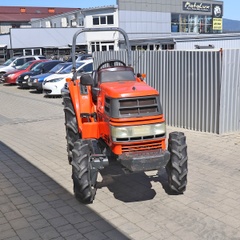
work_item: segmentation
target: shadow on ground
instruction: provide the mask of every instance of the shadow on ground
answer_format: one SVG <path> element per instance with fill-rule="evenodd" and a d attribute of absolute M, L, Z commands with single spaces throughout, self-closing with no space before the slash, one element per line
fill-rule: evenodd
<path fill-rule="evenodd" d="M 166 194 L 175 195 L 170 189 L 168 184 L 167 175 L 165 169 L 161 169 L 161 171 L 155 171 L 156 173 L 152 175 L 146 174 L 145 172 L 133 173 L 128 173 L 123 170 L 120 164 L 115 163 L 101 170 L 102 181 L 97 183 L 97 188 L 107 187 L 113 194 L 115 198 L 124 202 L 132 202 L 145 201 L 153 199 L 157 193 L 152 187 L 152 182 L 157 182 L 161 184 Z"/>
<path fill-rule="evenodd" d="M 114 227 L 86 205 L 84 205 L 77 201 L 74 196 L 57 183 L 50 177 L 30 163 L 2 142 L 0 140 L 0 210 L 1 230 L 0 239 L 8 239 L 12 238 L 17 239 L 88 239 L 95 240 L 104 239 L 130 239 L 114 228 Z"/>

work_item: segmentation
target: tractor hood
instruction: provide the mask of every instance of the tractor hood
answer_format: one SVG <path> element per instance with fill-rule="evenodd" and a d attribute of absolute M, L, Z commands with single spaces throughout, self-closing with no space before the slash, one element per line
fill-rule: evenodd
<path fill-rule="evenodd" d="M 112 98 L 125 98 L 141 96 L 146 96 L 157 95 L 158 93 L 158 91 L 148 85 L 144 82 L 130 81 L 121 81 L 117 82 L 112 82 L 102 83 L 100 87 L 105 94 L 106 95 Z"/>

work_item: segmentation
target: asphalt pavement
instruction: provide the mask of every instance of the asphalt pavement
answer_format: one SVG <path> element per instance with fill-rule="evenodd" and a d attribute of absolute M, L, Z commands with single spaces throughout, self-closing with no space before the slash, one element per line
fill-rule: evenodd
<path fill-rule="evenodd" d="M 5 86 L 0 83 L 0 239 L 17 240 L 63 239 L 116 240 L 132 239 L 141 240 L 193 240 L 197 239 L 220 240 L 240 240 L 240 133 L 234 133 L 219 135 L 169 127 L 167 132 L 176 131 L 183 131 L 187 137 L 189 164 L 188 184 L 186 192 L 181 195 L 172 195 L 168 190 L 166 174 L 164 170 L 159 172 L 153 171 L 144 173 L 124 174 L 118 165 L 104 169 L 99 176 L 97 193 L 93 204 L 85 205 L 76 200 L 73 194 L 71 174 L 71 167 L 68 163 L 66 145 L 63 107 L 61 98 L 46 98 L 41 94 L 28 90 L 19 89 L 15 86 Z"/>

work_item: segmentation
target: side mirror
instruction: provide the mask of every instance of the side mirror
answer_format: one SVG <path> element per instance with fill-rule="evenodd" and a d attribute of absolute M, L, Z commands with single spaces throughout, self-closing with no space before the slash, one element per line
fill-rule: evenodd
<path fill-rule="evenodd" d="M 93 86 L 93 79 L 91 75 L 89 74 L 83 74 L 80 78 L 80 83 L 85 86 Z"/>
<path fill-rule="evenodd" d="M 142 73 L 144 74 L 138 73 L 137 72 L 136 78 L 137 76 L 137 81 L 141 82 L 142 80 L 143 82 L 145 77 L 146 79 L 146 74 Z"/>

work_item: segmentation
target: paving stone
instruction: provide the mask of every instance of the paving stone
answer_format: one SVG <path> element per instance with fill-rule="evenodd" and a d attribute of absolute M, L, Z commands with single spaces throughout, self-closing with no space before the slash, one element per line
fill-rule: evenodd
<path fill-rule="evenodd" d="M 63 217 L 56 217 L 58 218 L 53 218 L 48 220 L 50 224 L 54 227 L 58 227 L 63 226 L 68 224 L 68 221 Z"/>
<path fill-rule="evenodd" d="M 27 218 L 28 217 L 37 215 L 40 213 L 32 206 L 27 206 L 29 207 L 21 208 L 20 211 L 23 216 Z"/>
<path fill-rule="evenodd" d="M 41 216 L 42 214 L 44 218 L 48 220 L 49 219 L 60 217 L 60 215 L 55 209 L 51 208 L 47 209 L 45 209 L 41 210 Z"/>
<path fill-rule="evenodd" d="M 21 213 L 17 210 L 14 211 L 5 213 L 4 215 L 8 221 L 12 220 L 13 219 L 20 218 L 22 216 Z"/>
<path fill-rule="evenodd" d="M 17 230 L 17 229 L 15 230 L 17 234 L 21 240 L 29 240 L 37 238 L 39 238 L 39 234 L 31 227 L 26 227 L 28 228 L 24 228 Z"/>
<path fill-rule="evenodd" d="M 50 224 L 47 220 L 43 218 L 38 218 L 40 219 L 37 219 L 30 221 L 31 226 L 36 230 L 39 229 L 49 226 L 50 226 Z"/>
<path fill-rule="evenodd" d="M 36 230 L 41 238 L 44 239 L 52 239 L 60 236 L 60 235 L 53 227 L 49 226 L 47 227 L 46 227 Z"/>
<path fill-rule="evenodd" d="M 96 231 L 92 231 L 88 233 L 84 234 L 84 238 L 85 237 L 90 240 L 102 240 L 106 239 L 106 235 L 105 235 L 99 231 L 95 230 Z"/>
<path fill-rule="evenodd" d="M 20 239 L 17 235 L 15 231 L 12 229 L 8 230 L 6 230 L 2 231 L 1 229 L 0 239 L 3 240 L 8 240 L 13 238 L 13 240 L 17 239 L 16 240 Z"/>
<path fill-rule="evenodd" d="M 104 233 L 109 231 L 114 228 L 113 227 L 113 226 L 104 220 L 98 220 L 100 221 L 96 221 L 91 224 L 98 230 Z"/>
<path fill-rule="evenodd" d="M 14 219 L 9 221 L 9 222 L 13 229 L 17 230 L 20 229 L 25 228 L 30 226 L 30 225 L 25 218 L 21 217 L 21 218 Z"/>

